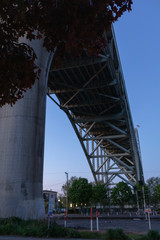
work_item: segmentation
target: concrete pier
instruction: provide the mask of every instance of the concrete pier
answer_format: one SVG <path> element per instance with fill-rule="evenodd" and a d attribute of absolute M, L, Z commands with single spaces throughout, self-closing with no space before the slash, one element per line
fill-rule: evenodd
<path fill-rule="evenodd" d="M 36 63 L 41 69 L 40 79 L 36 81 L 32 89 L 28 90 L 25 94 L 24 99 L 19 100 L 13 107 L 6 105 L 0 109 L 0 218 L 4 218 L 14 216 L 26 219 L 39 219 L 44 217 L 44 206 L 42 197 L 43 167 L 44 145 L 45 120 L 46 102 L 46 95 L 48 75 L 49 69 L 53 54 L 47 52 L 42 45 L 44 41 L 36 40 L 37 41 L 28 42 L 34 49 L 38 57 Z"/>

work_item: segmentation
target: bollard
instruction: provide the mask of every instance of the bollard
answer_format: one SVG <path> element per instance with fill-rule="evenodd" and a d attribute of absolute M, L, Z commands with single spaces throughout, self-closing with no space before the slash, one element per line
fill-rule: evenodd
<path fill-rule="evenodd" d="M 92 207 L 91 209 L 91 231 L 93 231 L 93 227 L 92 214 Z"/>
<path fill-rule="evenodd" d="M 64 212 L 64 226 L 66 229 L 66 209 Z"/>
<path fill-rule="evenodd" d="M 99 231 L 99 225 L 98 214 L 98 210 L 96 210 L 96 219 L 97 231 Z"/>
<path fill-rule="evenodd" d="M 146 212 L 145 214 L 145 220 L 149 219 L 148 218 L 148 214 Z"/>
<path fill-rule="evenodd" d="M 49 231 L 50 223 L 50 214 L 48 212 L 48 229 Z"/>
<path fill-rule="evenodd" d="M 149 230 L 151 230 L 151 224 L 150 217 L 150 213 L 148 211 L 148 220 L 149 226 Z"/>

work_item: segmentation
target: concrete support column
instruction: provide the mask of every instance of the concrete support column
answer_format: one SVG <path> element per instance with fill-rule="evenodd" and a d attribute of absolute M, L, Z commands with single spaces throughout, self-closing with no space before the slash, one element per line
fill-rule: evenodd
<path fill-rule="evenodd" d="M 0 109 L 0 218 L 4 218 L 14 216 L 26 219 L 37 219 L 44 218 L 44 205 L 42 195 L 43 166 L 45 121 L 46 101 L 46 95 L 48 75 L 50 64 L 52 60 L 53 54 L 47 52 L 43 47 L 43 41 L 37 40 L 36 41 L 28 42 L 34 49 L 37 55 L 36 63 L 41 69 L 40 79 L 36 81 L 33 87 L 25 93 L 25 97 L 17 102 L 13 107 L 6 105 Z M 22 42 L 25 42 L 24 38 Z"/>

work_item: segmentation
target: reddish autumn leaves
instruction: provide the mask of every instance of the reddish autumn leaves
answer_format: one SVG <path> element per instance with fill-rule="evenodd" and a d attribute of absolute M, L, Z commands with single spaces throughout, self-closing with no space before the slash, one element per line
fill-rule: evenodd
<path fill-rule="evenodd" d="M 24 92 L 34 84 L 35 80 L 35 78 L 39 76 L 39 70 L 34 64 L 35 55 L 32 49 L 26 45 L 22 44 L 18 44 L 14 43 L 14 44 L 9 46 L 7 50 L 8 51 L 6 54 L 6 49 L 1 51 L 0 64 L 0 106 L 4 105 L 6 103 L 13 105 L 18 99 L 22 98 Z"/>
<path fill-rule="evenodd" d="M 85 48 L 88 54 L 98 54 L 105 45 L 106 44 L 103 38 L 103 32 L 108 30 L 113 22 L 117 20 L 126 10 L 131 10 L 132 0 L 1 0 L 0 7 L 0 14 L 1 18 L 0 27 L 0 92 L 0 107 L 6 103 L 12 104 L 16 102 L 16 100 L 23 97 L 23 92 L 30 88 L 31 88 L 39 74 L 38 68 L 34 65 L 35 55 L 33 49 L 26 45 L 18 44 L 18 38 L 25 35 L 29 40 L 40 39 L 43 35 L 44 45 L 48 51 L 53 51 L 56 46 L 57 48 L 56 54 L 54 60 L 55 64 L 59 63 L 63 57 L 65 52 L 69 52 L 73 55 L 80 55 Z"/>

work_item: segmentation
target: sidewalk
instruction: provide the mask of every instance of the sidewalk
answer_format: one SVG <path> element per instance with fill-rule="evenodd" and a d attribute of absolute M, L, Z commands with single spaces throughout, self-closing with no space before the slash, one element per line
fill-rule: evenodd
<path fill-rule="evenodd" d="M 78 239 L 76 238 L 69 239 L 65 238 L 42 238 L 28 237 L 14 236 L 0 236 L 0 240 L 48 240 L 46 239 L 51 240 L 76 240 Z M 80 239 L 80 237 L 78 240 L 87 240 L 85 239 Z M 95 239 L 88 239 L 91 240 L 97 240 Z"/>
<path fill-rule="evenodd" d="M 146 216 L 144 214 L 140 214 L 140 215 L 135 213 L 129 214 L 109 214 L 109 215 L 105 213 L 106 214 L 100 214 L 98 215 L 99 219 L 104 219 L 108 220 L 113 219 L 125 219 L 123 220 L 127 219 L 131 220 L 136 218 L 141 219 L 146 219 Z M 85 219 L 90 219 L 90 215 L 84 214 L 86 215 L 80 214 L 68 214 L 67 217 L 68 220 Z M 56 220 L 60 219 L 64 219 L 64 214 L 53 214 L 51 218 L 51 219 Z M 150 217 L 151 219 L 160 220 L 160 214 L 154 215 L 151 214 Z M 96 215 L 95 212 L 93 215 L 93 219 L 96 219 Z"/>

